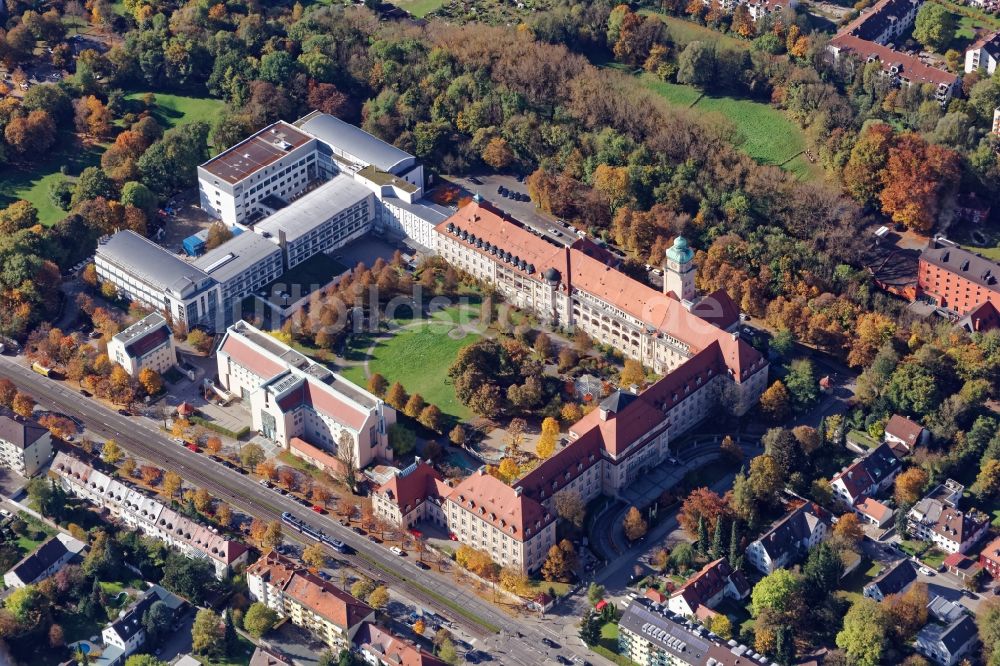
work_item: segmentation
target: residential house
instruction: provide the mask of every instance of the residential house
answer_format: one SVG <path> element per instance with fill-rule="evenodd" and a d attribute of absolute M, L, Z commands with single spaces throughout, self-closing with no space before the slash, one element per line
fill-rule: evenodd
<path fill-rule="evenodd" d="M 60 452 L 53 461 L 51 469 L 66 492 L 87 501 L 104 510 L 131 529 L 166 543 L 188 557 L 202 559 L 212 564 L 217 578 L 224 579 L 247 561 L 249 550 L 245 545 L 220 535 L 217 528 L 201 524 L 179 513 L 155 498 L 148 496 L 131 486 L 112 478 L 64 452 Z"/>
<path fill-rule="evenodd" d="M 992 76 L 996 69 L 998 61 L 1000 61 L 1000 32 L 995 32 L 982 37 L 972 44 L 965 52 L 965 61 L 964 70 L 967 74 L 983 69 L 987 76 Z"/>
<path fill-rule="evenodd" d="M 959 619 L 968 613 L 967 609 L 959 603 L 954 602 L 940 595 L 936 595 L 928 602 L 927 607 L 929 617 L 947 625 Z"/>
<path fill-rule="evenodd" d="M 830 518 L 826 511 L 812 502 L 804 502 L 778 521 L 760 537 L 746 548 L 747 561 L 764 574 L 769 574 L 776 569 L 784 568 L 799 561 L 811 548 L 827 538 L 830 532 Z"/>
<path fill-rule="evenodd" d="M 661 605 L 641 597 L 629 604 L 619 622 L 618 653 L 640 666 L 737 666 L 749 664 L 756 666 L 768 666 L 772 663 L 766 657 L 756 652 L 751 648 L 733 641 L 726 641 L 702 628 L 695 625 Z"/>
<path fill-rule="evenodd" d="M 889 565 L 884 569 L 870 582 L 863 587 L 863 596 L 882 602 L 888 595 L 904 592 L 917 578 L 915 567 L 909 559 L 901 559 Z"/>
<path fill-rule="evenodd" d="M 144 615 L 155 602 L 162 601 L 176 615 L 186 602 L 157 585 L 153 585 L 135 602 L 123 611 L 103 629 L 101 635 L 104 645 L 102 653 L 102 664 L 109 666 L 119 666 L 125 662 L 128 656 L 140 649 L 145 643 L 147 637 L 142 621 Z"/>
<path fill-rule="evenodd" d="M 109 358 L 123 367 L 132 377 L 137 377 L 141 370 L 148 368 L 162 375 L 176 365 L 177 359 L 172 329 L 163 315 L 158 312 L 154 312 L 115 335 L 108 343 L 107 350 Z"/>
<path fill-rule="evenodd" d="M 702 607 L 712 610 L 725 598 L 741 601 L 750 593 L 751 587 L 743 573 L 732 568 L 726 558 L 721 558 L 707 564 L 681 587 L 670 595 L 667 606 L 670 611 L 685 617 L 697 617 L 698 609 Z"/>
<path fill-rule="evenodd" d="M 979 556 L 979 563 L 993 579 L 1000 579 L 1000 536 L 994 539 L 983 548 Z"/>
<path fill-rule="evenodd" d="M 980 641 L 976 624 L 971 616 L 963 614 L 960 618 L 946 624 L 935 621 L 930 622 L 918 632 L 915 644 L 916 650 L 939 666 L 953 666 L 978 647 Z"/>
<path fill-rule="evenodd" d="M 446 662 L 422 649 L 413 643 L 393 634 L 386 628 L 370 622 L 364 622 L 355 636 L 354 641 L 357 651 L 368 665 L 375 666 L 446 666 Z"/>
<path fill-rule="evenodd" d="M 55 574 L 87 548 L 86 544 L 66 534 L 61 532 L 44 542 L 35 550 L 26 556 L 5 573 L 3 579 L 7 588 L 14 588 L 23 587 L 38 582 Z"/>
<path fill-rule="evenodd" d="M 53 452 L 51 435 L 48 430 L 32 419 L 25 418 L 8 409 L 0 407 L 0 466 L 10 469 L 21 476 L 29 478 L 37 475 L 52 458 Z"/>
<path fill-rule="evenodd" d="M 294 624 L 309 630 L 334 650 L 349 649 L 363 623 L 374 621 L 374 609 L 312 573 L 302 565 L 273 551 L 269 551 L 246 570 L 247 583 L 251 596 Z"/>
<path fill-rule="evenodd" d="M 910 453 L 919 445 L 926 444 L 929 437 L 928 431 L 922 426 L 908 418 L 894 413 L 886 425 L 882 439 L 901 457 Z"/>
<path fill-rule="evenodd" d="M 258 646 L 252 655 L 248 666 L 292 666 L 292 661 L 272 652 L 266 648 Z"/>
<path fill-rule="evenodd" d="M 980 511 L 974 509 L 964 512 L 932 497 L 925 497 L 912 507 L 907 517 L 907 532 L 916 538 L 930 542 L 947 553 L 965 553 L 970 549 L 985 535 L 990 523 L 988 517 Z"/>
<path fill-rule="evenodd" d="M 833 477 L 830 483 L 835 498 L 844 505 L 852 508 L 869 496 L 876 496 L 889 487 L 902 468 L 902 464 L 888 444 L 883 443 Z"/>
<path fill-rule="evenodd" d="M 865 497 L 852 507 L 855 514 L 863 521 L 873 525 L 878 528 L 885 528 L 892 520 L 895 514 L 894 510 L 890 507 L 883 503 L 870 497 Z"/>

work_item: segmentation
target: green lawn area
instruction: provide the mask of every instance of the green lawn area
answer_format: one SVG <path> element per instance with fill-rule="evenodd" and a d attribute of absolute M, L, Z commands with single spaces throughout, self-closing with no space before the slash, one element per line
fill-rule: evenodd
<path fill-rule="evenodd" d="M 152 114 L 159 124 L 165 128 L 172 128 L 184 123 L 203 121 L 210 124 L 214 121 L 217 115 L 224 108 L 224 103 L 220 100 L 203 97 L 186 96 L 164 93 L 155 93 L 156 107 Z M 139 101 L 146 92 L 140 91 L 126 95 L 126 101 Z"/>
<path fill-rule="evenodd" d="M 853 603 L 862 597 L 863 588 L 868 583 L 881 571 L 881 565 L 874 563 L 866 557 L 852 573 L 841 580 L 840 585 L 840 589 L 834 593 L 839 597 L 845 599 Z"/>
<path fill-rule="evenodd" d="M 44 532 L 44 536 L 39 540 L 35 540 L 25 536 L 19 535 L 15 542 L 17 546 L 23 555 L 27 555 L 33 551 L 46 540 L 55 534 L 55 530 L 46 524 L 22 511 L 18 513 L 18 518 L 24 521 L 30 528 Z"/>
<path fill-rule="evenodd" d="M 870 449 L 874 449 L 878 447 L 879 443 L 876 441 L 866 433 L 858 430 L 850 430 L 847 436 L 847 440 Z"/>
<path fill-rule="evenodd" d="M 81 613 L 72 613 L 58 612 L 56 620 L 63 628 L 66 643 L 71 643 L 76 641 L 90 638 L 92 636 L 99 635 L 103 626 L 95 620 L 90 619 Z"/>
<path fill-rule="evenodd" d="M 617 622 L 608 622 L 601 626 L 601 641 L 596 645 L 592 646 L 592 650 L 613 662 L 622 666 L 630 666 L 635 663 L 623 656 L 617 653 L 618 647 L 618 639 L 619 631 Z"/>
<path fill-rule="evenodd" d="M 431 319 L 414 322 L 407 320 L 393 320 L 404 327 L 390 337 L 378 341 L 369 360 L 369 371 L 380 373 L 390 382 L 399 381 L 410 395 L 418 392 L 429 403 L 437 405 L 444 414 L 463 419 L 471 417 L 471 411 L 457 399 L 446 373 L 461 349 L 481 338 L 480 333 L 472 331 L 460 332 L 455 330 L 453 324 L 459 319 L 460 309 L 456 306 L 435 313 Z M 367 336 L 356 336 L 350 343 L 350 357 L 362 360 L 372 340 Z M 363 365 L 358 364 L 346 368 L 340 373 L 349 380 L 365 387 L 367 383 Z M 465 320 L 479 316 L 477 311 L 465 313 Z"/>
<path fill-rule="evenodd" d="M 399 7 L 415 17 L 422 18 L 428 14 L 437 10 L 444 4 L 444 0 L 390 0 L 391 3 Z"/>
<path fill-rule="evenodd" d="M 542 580 L 531 580 L 530 585 L 534 594 L 543 593 L 547 593 L 550 587 L 554 590 L 557 596 L 563 596 L 570 590 L 570 584 L 556 581 L 554 582 L 550 582 Z"/>
<path fill-rule="evenodd" d="M 929 544 L 922 541 L 906 539 L 900 539 L 899 544 L 900 548 L 909 555 L 920 558 L 929 548 Z"/>
<path fill-rule="evenodd" d="M 936 570 L 943 565 L 943 561 L 947 556 L 947 554 L 937 548 L 933 547 L 926 551 L 921 560 L 930 567 Z"/>
<path fill-rule="evenodd" d="M 752 100 L 723 96 L 703 95 L 693 86 L 665 82 L 646 72 L 640 76 L 643 84 L 671 105 L 692 109 L 700 116 L 709 113 L 719 114 L 734 125 L 742 140 L 738 147 L 745 153 L 765 164 L 780 165 L 803 180 L 822 177 L 822 167 L 810 163 L 800 154 L 806 147 L 804 132 L 781 111 L 765 103 Z"/>
<path fill-rule="evenodd" d="M 68 213 L 55 205 L 50 198 L 49 192 L 52 185 L 67 177 L 60 174 L 60 167 L 66 165 L 68 174 L 75 176 L 79 174 L 85 167 L 98 165 L 103 147 L 99 146 L 82 147 L 71 133 L 65 132 L 59 135 L 54 148 L 47 156 L 30 164 L 22 165 L 10 165 L 0 168 L 0 208 L 4 208 L 14 202 L 21 199 L 29 201 L 38 211 L 40 224 L 51 226 L 65 217 Z"/>
<path fill-rule="evenodd" d="M 726 48 L 744 50 L 749 48 L 750 43 L 722 33 L 716 30 L 683 19 L 647 9 L 641 9 L 640 14 L 656 16 L 668 26 L 670 37 L 682 49 L 689 43 L 693 41 L 713 42 Z"/>

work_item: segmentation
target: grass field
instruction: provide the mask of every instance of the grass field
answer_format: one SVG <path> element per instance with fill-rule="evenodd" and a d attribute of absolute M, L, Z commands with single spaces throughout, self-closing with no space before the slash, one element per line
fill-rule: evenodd
<path fill-rule="evenodd" d="M 395 320 L 398 324 L 406 326 L 391 337 L 378 341 L 369 360 L 369 371 L 380 373 L 390 382 L 399 381 L 410 395 L 418 392 L 429 403 L 437 405 L 444 414 L 463 419 L 472 416 L 470 410 L 457 399 L 447 373 L 459 350 L 481 338 L 478 332 L 453 333 L 453 325 L 458 319 L 460 312 L 457 306 L 435 313 L 432 319 L 415 323 L 405 320 Z M 362 361 L 372 339 L 359 335 L 351 342 L 352 357 Z M 364 386 L 368 383 L 361 364 L 343 369 L 342 374 L 349 380 Z"/>
<path fill-rule="evenodd" d="M 744 50 L 749 48 L 750 42 L 741 40 L 713 29 L 683 19 L 647 9 L 642 9 L 638 13 L 657 17 L 668 26 L 670 36 L 682 49 L 689 43 L 693 41 L 712 42 L 726 48 Z"/>
<path fill-rule="evenodd" d="M 702 95 L 694 86 L 665 82 L 648 73 L 643 73 L 640 78 L 643 84 L 671 105 L 692 109 L 700 115 L 707 113 L 716 113 L 732 122 L 743 141 L 738 147 L 747 154 L 765 164 L 780 165 L 801 179 L 811 179 L 821 177 L 822 167 L 810 163 L 800 154 L 806 147 L 804 132 L 778 109 L 762 102 L 723 96 Z"/>
<path fill-rule="evenodd" d="M 77 175 L 85 168 L 99 164 L 102 146 L 82 147 L 71 133 L 65 132 L 59 135 L 54 149 L 44 158 L 32 164 L 23 166 L 11 165 L 0 169 L 0 209 L 20 199 L 28 200 L 38 211 L 40 223 L 50 227 L 68 214 L 54 204 L 49 195 L 50 187 L 65 177 L 60 172 L 60 167 L 66 165 L 68 174 Z"/>
<path fill-rule="evenodd" d="M 175 127 L 184 123 L 202 121 L 211 125 L 217 115 L 224 107 L 224 103 L 220 100 L 202 97 L 196 97 L 162 93 L 154 93 L 156 100 L 156 107 L 152 114 L 158 123 L 166 129 Z M 133 92 L 125 96 L 127 101 L 139 101 L 146 92 Z"/>
<path fill-rule="evenodd" d="M 428 14 L 437 10 L 444 4 L 444 0 L 388 0 L 393 4 L 399 7 L 415 17 L 422 18 Z"/>

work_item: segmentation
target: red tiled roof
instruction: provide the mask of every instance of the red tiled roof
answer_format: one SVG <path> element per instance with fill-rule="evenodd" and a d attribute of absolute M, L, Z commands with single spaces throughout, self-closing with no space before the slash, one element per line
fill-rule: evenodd
<path fill-rule="evenodd" d="M 396 474 L 374 491 L 379 494 L 387 496 L 393 503 L 399 506 L 404 515 L 429 497 L 434 496 L 437 492 L 437 482 L 442 480 L 441 475 L 430 465 L 424 461 L 420 461 L 413 470 L 406 474 Z"/>
<path fill-rule="evenodd" d="M 741 580 L 734 580 L 734 586 L 741 595 L 750 588 L 741 573 L 733 570 L 726 558 L 720 558 L 707 564 L 671 596 L 682 596 L 690 608 L 695 609 L 703 605 L 707 605 L 708 601 L 723 591 L 729 582 L 731 577 L 736 577 Z"/>
<path fill-rule="evenodd" d="M 924 428 L 910 419 L 894 413 L 888 422 L 885 428 L 885 434 L 901 439 L 911 450 L 917 444 Z"/>
<path fill-rule="evenodd" d="M 750 345 L 687 310 L 679 301 L 631 278 L 581 250 L 557 247 L 502 217 L 485 205 L 469 203 L 437 226 L 435 231 L 444 237 L 457 238 L 447 230 L 449 225 L 473 235 L 484 247 L 469 242 L 468 247 L 494 260 L 492 254 L 484 245 L 494 245 L 527 263 L 533 271 L 519 269 L 512 264 L 506 264 L 510 269 L 530 275 L 540 281 L 549 268 L 559 272 L 563 289 L 579 289 L 605 301 L 645 323 L 648 329 L 675 337 L 696 353 L 717 342 L 726 363 L 739 382 L 751 375 L 751 366 L 762 360 L 760 353 Z"/>
<path fill-rule="evenodd" d="M 407 641 L 393 634 L 385 628 L 367 622 L 362 625 L 354 639 L 355 644 L 374 652 L 382 663 L 388 663 L 397 666 L 446 666 L 446 662 L 420 649 Z"/>
<path fill-rule="evenodd" d="M 910 55 L 862 38 L 842 32 L 830 40 L 830 45 L 841 50 L 854 53 L 863 59 L 874 58 L 878 59 L 883 69 L 895 65 L 899 67 L 898 75 L 912 83 L 929 83 L 935 85 L 944 84 L 950 86 L 956 85 L 959 79 L 955 74 L 927 65 L 916 56 Z"/>
<path fill-rule="evenodd" d="M 601 450 L 603 442 L 599 429 L 589 427 L 579 439 L 573 441 L 541 463 L 517 483 L 530 495 L 544 500 L 558 492 L 601 460 L 602 454 Z"/>
<path fill-rule="evenodd" d="M 247 569 L 247 574 L 260 576 L 272 585 L 283 590 L 284 594 L 346 631 L 363 622 L 373 611 L 369 606 L 309 572 L 302 566 L 274 551 L 270 551 Z"/>
<path fill-rule="evenodd" d="M 1000 328 L 1000 311 L 990 300 L 986 300 L 968 312 L 959 323 L 971 332 L 986 332 L 995 329 Z"/>
<path fill-rule="evenodd" d="M 892 513 L 892 509 L 881 502 L 866 496 L 854 506 L 858 511 L 880 523 L 884 522 Z"/>
<path fill-rule="evenodd" d="M 519 541 L 525 541 L 532 538 L 555 518 L 538 502 L 494 477 L 480 470 L 460 482 L 450 493 L 447 499 Z"/>
<path fill-rule="evenodd" d="M 991 562 L 996 566 L 1000 566 L 1000 536 L 999 536 L 983 547 L 980 556 L 982 560 Z"/>
<path fill-rule="evenodd" d="M 303 378 L 301 384 L 278 401 L 278 407 L 283 411 L 291 411 L 303 404 L 311 406 L 316 411 L 331 417 L 336 421 L 358 431 L 362 429 L 367 419 L 368 415 L 339 398 L 323 384 L 311 379 Z"/>
<path fill-rule="evenodd" d="M 739 321 L 739 309 L 728 293 L 723 289 L 719 289 L 698 301 L 691 310 L 694 314 L 706 321 L 721 329 L 727 329 Z"/>
<path fill-rule="evenodd" d="M 258 376 L 266 379 L 274 376 L 285 370 L 284 366 L 253 349 L 233 335 L 226 335 L 225 341 L 219 350 L 229 355 L 234 362 Z"/>

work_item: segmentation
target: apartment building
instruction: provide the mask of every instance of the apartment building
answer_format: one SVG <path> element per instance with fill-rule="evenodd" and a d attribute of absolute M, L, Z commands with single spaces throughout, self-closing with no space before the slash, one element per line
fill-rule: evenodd
<path fill-rule="evenodd" d="M 756 653 L 753 649 L 734 640 L 726 641 L 669 610 L 666 606 L 641 597 L 632 601 L 624 611 L 618 625 L 619 633 L 618 652 L 632 662 L 644 666 L 735 666 L 749 664 L 757 666 L 768 666 L 771 662 L 763 655 Z"/>
<path fill-rule="evenodd" d="M 975 509 L 964 511 L 933 497 L 925 497 L 912 507 L 907 516 L 907 532 L 915 538 L 930 542 L 947 553 L 966 553 L 979 542 L 986 533 L 990 523 L 989 518 L 982 512 Z"/>
<path fill-rule="evenodd" d="M 230 322 L 236 319 L 235 309 L 241 300 L 278 279 L 286 271 L 281 247 L 262 235 L 250 233 L 241 233 L 219 246 L 203 254 L 192 262 L 218 284 L 219 304 L 219 319 L 224 322 Z"/>
<path fill-rule="evenodd" d="M 826 511 L 812 502 L 805 502 L 793 509 L 747 547 L 746 551 L 747 561 L 763 574 L 769 574 L 780 568 L 785 568 L 801 560 L 811 549 L 830 535 L 830 518 Z"/>
<path fill-rule="evenodd" d="M 660 374 L 670 373 L 703 351 L 713 349 L 724 358 L 734 410 L 741 415 L 753 405 L 765 387 L 767 363 L 759 353 L 730 331 L 738 322 L 738 310 L 724 292 L 716 292 L 693 304 L 693 253 L 681 237 L 666 254 L 665 294 L 635 281 L 606 263 L 599 248 L 581 238 L 570 247 L 555 246 L 502 216 L 481 202 L 472 202 L 437 227 L 437 253 L 454 266 L 496 287 L 511 304 L 534 313 L 550 326 L 581 329 L 598 342 L 608 344 Z"/>
<path fill-rule="evenodd" d="M 1000 578 L 1000 537 L 996 537 L 982 549 L 979 558 L 979 563 L 994 580 Z"/>
<path fill-rule="evenodd" d="M 173 333 L 169 324 L 161 313 L 155 312 L 133 324 L 113 337 L 108 343 L 107 348 L 109 358 L 124 368 L 131 376 L 136 377 L 143 369 L 148 368 L 160 374 L 167 372 L 177 363 L 177 359 Z"/>
<path fill-rule="evenodd" d="M 393 634 L 387 628 L 371 623 L 364 623 L 356 635 L 354 641 L 357 652 L 366 663 L 372 666 L 446 666 L 446 662 L 423 650 L 413 643 Z"/>
<path fill-rule="evenodd" d="M 838 32 L 830 41 L 827 48 L 837 62 L 848 56 L 858 59 L 862 64 L 876 62 L 880 64 L 882 74 L 895 86 L 930 85 L 934 90 L 934 97 L 943 107 L 959 89 L 961 79 L 956 75 L 925 63 L 918 56 L 896 50 L 895 46 L 912 26 L 923 0 L 881 0 L 871 8 L 862 11 L 861 15 Z"/>
<path fill-rule="evenodd" d="M 980 640 L 976 623 L 972 616 L 961 613 L 956 618 L 948 622 L 937 621 L 933 619 L 918 632 L 914 645 L 917 651 L 939 666 L 954 666 L 973 653 L 980 644 Z"/>
<path fill-rule="evenodd" d="M 142 618 L 152 605 L 157 602 L 163 602 L 172 611 L 175 618 L 179 616 L 179 611 L 187 603 L 158 585 L 153 585 L 135 602 L 123 611 L 102 630 L 101 637 L 104 645 L 99 659 L 102 666 L 121 666 L 131 654 L 135 653 L 145 645 L 147 637 Z"/>
<path fill-rule="evenodd" d="M 24 477 L 29 478 L 37 475 L 52 458 L 53 452 L 51 435 L 48 430 L 32 419 L 26 419 L 5 408 L 0 407 L 0 465 Z"/>
<path fill-rule="evenodd" d="M 989 76 L 993 75 L 1000 60 L 1000 32 L 994 32 L 979 39 L 966 50 L 964 69 L 965 73 L 971 73 L 982 69 Z"/>
<path fill-rule="evenodd" d="M 269 551 L 246 570 L 247 583 L 251 596 L 294 624 L 312 632 L 331 648 L 336 650 L 350 649 L 356 635 L 363 625 L 374 621 L 375 611 L 364 603 L 310 572 L 302 565 L 273 551 Z"/>
<path fill-rule="evenodd" d="M 835 499 L 848 508 L 852 508 L 867 498 L 879 495 L 891 485 L 902 468 L 902 464 L 887 443 L 883 443 L 832 477 L 830 484 Z"/>
<path fill-rule="evenodd" d="M 958 316 L 966 315 L 987 301 L 1000 308 L 1000 264 L 965 249 L 957 244 L 942 237 L 935 237 L 920 256 L 918 266 L 917 297 Z"/>
<path fill-rule="evenodd" d="M 339 448 L 349 441 L 357 468 L 365 467 L 376 458 L 391 459 L 392 453 L 388 445 L 388 428 L 396 421 L 396 412 L 380 399 L 244 321 L 239 321 L 228 328 L 216 353 L 219 386 L 233 396 L 242 399 L 250 407 L 253 429 L 292 452 L 324 467 L 336 467 Z"/>
<path fill-rule="evenodd" d="M 59 451 L 52 463 L 51 470 L 67 493 L 85 500 L 103 510 L 130 529 L 164 542 L 190 558 L 204 559 L 213 565 L 216 577 L 224 580 L 238 567 L 246 563 L 249 550 L 244 544 L 230 540 L 219 534 L 217 528 L 203 525 L 180 514 L 154 497 L 148 496 L 131 486 L 108 476 L 80 460 Z"/>

